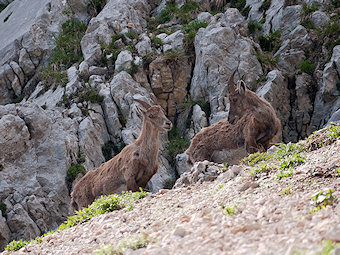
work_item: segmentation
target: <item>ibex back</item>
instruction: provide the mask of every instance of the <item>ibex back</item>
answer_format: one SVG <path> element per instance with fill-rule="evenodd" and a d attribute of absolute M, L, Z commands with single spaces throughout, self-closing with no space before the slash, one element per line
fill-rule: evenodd
<path fill-rule="evenodd" d="M 247 89 L 243 81 L 239 81 L 237 90 L 234 86 L 234 73 L 230 78 L 228 83 L 230 108 L 229 115 L 229 121 L 224 119 L 211 126 L 202 129 L 193 139 L 190 146 L 187 150 L 187 163 L 191 165 L 195 162 L 206 160 L 212 160 L 215 152 L 224 150 L 235 151 L 240 148 L 245 148 L 245 153 L 238 152 L 240 157 L 245 156 L 246 152 L 253 153 L 259 150 L 267 150 L 271 140 L 279 131 L 281 126 L 273 108 L 268 102 L 258 96 L 253 92 Z M 235 158 L 229 160 L 235 162 Z"/>
<path fill-rule="evenodd" d="M 160 105 L 155 105 L 151 106 L 143 101 L 134 99 L 144 107 L 142 108 L 137 106 L 137 110 L 143 117 L 143 123 L 141 133 L 137 140 L 133 143 L 125 147 L 120 153 L 110 160 L 104 163 L 96 169 L 87 173 L 75 186 L 71 196 L 71 205 L 74 210 L 78 210 L 91 204 L 97 198 L 103 195 L 107 195 L 127 190 L 138 191 L 140 187 L 145 188 L 148 182 L 158 169 L 158 158 L 159 142 L 158 135 L 160 130 L 164 130 L 169 131 L 172 127 L 171 121 L 167 119 Z"/>

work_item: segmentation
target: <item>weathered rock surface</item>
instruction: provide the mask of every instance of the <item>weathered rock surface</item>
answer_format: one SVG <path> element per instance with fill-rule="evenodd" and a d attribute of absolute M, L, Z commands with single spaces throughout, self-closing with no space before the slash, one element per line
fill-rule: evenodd
<path fill-rule="evenodd" d="M 59 31 L 61 24 L 65 22 L 67 17 L 61 13 L 67 7 L 66 2 L 60 0 L 54 1 L 44 1 L 38 0 L 30 1 L 26 0 L 24 1 L 13 1 L 5 10 L 0 13 L 0 20 L 5 22 L 0 22 L 0 92 L 0 104 L 10 103 L 16 97 L 20 97 L 25 86 L 28 81 L 33 75 L 35 71 L 44 60 L 55 46 L 54 37 Z M 24 12 L 25 18 L 22 17 Z"/>
<path fill-rule="evenodd" d="M 201 28 L 198 32 L 195 38 L 195 46 L 196 60 L 192 79 L 190 92 L 193 99 L 198 100 L 204 99 L 210 102 L 211 108 L 211 112 L 214 114 L 221 111 L 226 111 L 227 103 L 224 95 L 221 94 L 225 89 L 228 80 L 233 71 L 237 69 L 237 78 L 243 78 L 247 84 L 253 84 L 259 77 L 262 73 L 262 69 L 260 64 L 254 55 L 255 51 L 251 40 L 243 36 L 245 29 L 245 22 L 243 17 L 236 9 L 230 8 L 223 15 L 215 16 L 213 21 L 205 29 Z"/>
<path fill-rule="evenodd" d="M 140 0 L 136 1 L 132 0 L 110 0 L 99 14 L 91 20 L 86 33 L 81 42 L 83 55 L 85 60 L 89 65 L 93 65 L 101 59 L 101 48 L 100 43 L 104 43 L 108 44 L 111 43 L 112 36 L 116 34 L 121 34 L 134 31 L 140 35 L 146 26 L 146 18 L 150 11 L 150 7 L 146 0 Z"/>

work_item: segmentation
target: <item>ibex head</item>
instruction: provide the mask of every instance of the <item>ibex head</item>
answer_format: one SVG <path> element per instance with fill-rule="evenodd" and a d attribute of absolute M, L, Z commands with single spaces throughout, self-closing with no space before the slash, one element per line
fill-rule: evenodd
<path fill-rule="evenodd" d="M 147 103 L 143 101 L 138 99 L 133 99 L 137 102 L 140 103 L 142 107 L 136 106 L 138 112 L 142 115 L 145 120 L 150 121 L 153 125 L 155 127 L 159 130 L 161 130 L 170 131 L 172 127 L 172 122 L 166 117 L 162 108 L 160 105 L 155 104 L 156 103 L 155 99 L 152 98 L 154 105 L 152 105 L 152 106 Z"/>
<path fill-rule="evenodd" d="M 248 102 L 247 97 L 247 89 L 244 81 L 240 79 L 237 83 L 237 87 L 235 90 L 234 81 L 234 75 L 236 71 L 236 69 L 233 74 L 231 76 L 228 83 L 228 88 L 229 94 L 228 92 L 230 106 L 228 120 L 230 123 L 234 123 L 239 119 L 240 119 L 245 112 L 246 111 L 251 107 Z"/>

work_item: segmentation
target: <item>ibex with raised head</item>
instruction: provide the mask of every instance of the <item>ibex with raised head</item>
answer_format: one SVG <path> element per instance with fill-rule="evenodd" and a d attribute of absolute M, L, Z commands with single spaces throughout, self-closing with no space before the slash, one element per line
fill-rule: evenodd
<path fill-rule="evenodd" d="M 137 99 L 133 99 L 144 107 L 137 107 L 137 111 L 143 116 L 143 121 L 141 133 L 135 142 L 125 147 L 120 153 L 110 160 L 104 163 L 94 170 L 87 173 L 75 186 L 71 195 L 71 205 L 74 210 L 78 210 L 91 204 L 96 199 L 103 195 L 107 195 L 127 190 L 138 191 L 140 187 L 145 188 L 148 182 L 158 169 L 158 162 L 159 140 L 158 135 L 161 130 L 169 131 L 172 127 L 172 123 L 166 117 L 160 105 L 152 105 Z"/>

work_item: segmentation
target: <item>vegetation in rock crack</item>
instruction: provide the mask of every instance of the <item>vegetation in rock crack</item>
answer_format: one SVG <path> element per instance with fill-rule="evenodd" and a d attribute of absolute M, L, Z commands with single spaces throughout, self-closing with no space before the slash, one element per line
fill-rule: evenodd
<path fill-rule="evenodd" d="M 248 29 L 250 34 L 253 34 L 257 32 L 255 31 L 262 31 L 262 24 L 261 24 L 258 22 L 254 20 L 249 20 L 248 25 Z"/>
<path fill-rule="evenodd" d="M 10 4 L 8 3 L 0 3 L 0 13 Z"/>
<path fill-rule="evenodd" d="M 326 208 L 327 205 L 331 205 L 334 203 L 334 199 L 333 194 L 334 190 L 330 189 L 328 189 L 323 191 L 315 193 L 316 194 L 312 195 L 310 204 L 313 206 L 310 208 L 310 212 L 316 212 Z"/>
<path fill-rule="evenodd" d="M 96 200 L 88 207 L 78 211 L 75 211 L 75 215 L 67 217 L 67 220 L 56 229 L 49 232 L 30 241 L 25 241 L 21 240 L 17 241 L 14 240 L 7 245 L 5 249 L 8 251 L 18 250 L 23 247 L 32 242 L 41 243 L 44 237 L 51 234 L 55 233 L 57 231 L 61 231 L 77 225 L 88 221 L 92 219 L 93 217 L 116 210 L 120 210 L 125 208 L 127 211 L 132 210 L 137 202 L 141 199 L 147 197 L 147 193 L 140 188 L 140 192 L 123 191 L 121 194 L 114 194 L 106 196 L 102 196 Z"/>
<path fill-rule="evenodd" d="M 194 52 L 194 41 L 197 31 L 201 28 L 205 28 L 208 26 L 208 22 L 204 22 L 204 21 L 201 22 L 196 19 L 185 25 L 183 25 L 182 30 L 184 33 L 185 31 L 185 35 L 183 39 L 184 46 L 187 52 Z"/>
<path fill-rule="evenodd" d="M 310 60 L 304 60 L 300 63 L 299 67 L 302 72 L 312 75 L 310 74 L 314 74 L 313 73 L 315 69 L 315 65 L 312 63 L 308 61 Z"/>
<path fill-rule="evenodd" d="M 125 251 L 129 249 L 134 250 L 138 250 L 138 249 L 146 247 L 149 243 L 153 242 L 153 241 L 150 236 L 144 233 L 140 234 L 134 234 L 129 236 L 122 239 L 117 246 L 114 249 L 112 244 L 108 244 L 108 245 L 102 247 L 93 254 L 95 255 L 120 255 L 125 254 Z"/>
<path fill-rule="evenodd" d="M 125 147 L 125 143 L 123 142 L 120 143 L 119 146 L 115 144 L 111 141 L 107 141 L 102 147 L 102 152 L 105 159 L 107 161 L 109 160 L 116 155 Z"/>
<path fill-rule="evenodd" d="M 263 35 L 259 36 L 258 40 L 261 47 L 264 51 L 268 51 L 270 52 L 274 51 L 275 52 L 279 47 L 281 43 L 280 40 L 281 35 L 281 31 L 280 30 L 276 30 L 276 31 L 271 33 L 268 35 Z"/>
<path fill-rule="evenodd" d="M 90 102 L 94 104 L 100 104 L 103 102 L 104 98 L 104 97 L 99 95 L 96 89 L 92 87 L 86 87 L 84 90 L 84 91 L 78 93 L 79 102 L 84 102 L 82 101 Z"/>
<path fill-rule="evenodd" d="M 189 142 L 183 135 L 182 136 L 180 131 L 177 127 L 173 127 L 169 132 L 168 134 L 169 140 L 167 144 L 169 154 L 172 158 L 173 163 L 175 160 L 176 155 L 181 153 L 185 151 L 188 147 L 189 146 Z"/>
<path fill-rule="evenodd" d="M 6 204 L 5 204 L 1 202 L 0 203 L 0 209 L 2 217 L 6 218 L 7 220 L 7 208 Z"/>
<path fill-rule="evenodd" d="M 108 0 L 88 0 L 87 7 L 87 11 L 92 17 L 97 16 L 104 7 L 106 5 L 107 1 Z"/>
<path fill-rule="evenodd" d="M 68 81 L 66 70 L 75 63 L 80 62 L 83 60 L 80 42 L 88 26 L 84 23 L 76 20 L 67 20 L 62 26 L 61 31 L 59 35 L 56 39 L 56 46 L 51 56 L 49 64 L 46 69 L 42 69 L 39 75 L 40 79 L 43 81 L 47 88 L 51 87 L 53 85 L 57 84 L 65 86 Z"/>
<path fill-rule="evenodd" d="M 66 178 L 67 181 L 69 182 L 73 182 L 79 173 L 83 173 L 81 174 L 85 175 L 87 171 L 86 171 L 85 167 L 79 164 L 72 164 L 67 171 Z"/>
<path fill-rule="evenodd" d="M 293 194 L 292 187 L 293 186 L 289 186 L 285 188 L 281 191 L 281 195 L 292 195 Z"/>
<path fill-rule="evenodd" d="M 266 12 L 270 7 L 271 4 L 271 0 L 267 0 L 263 1 L 263 2 L 260 7 L 259 10 L 260 11 Z"/>

